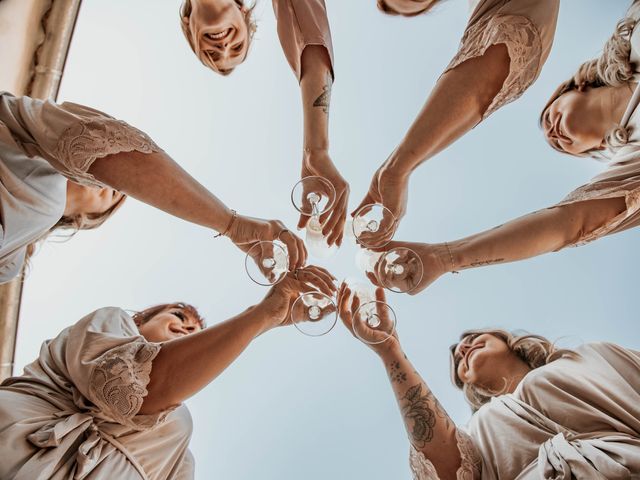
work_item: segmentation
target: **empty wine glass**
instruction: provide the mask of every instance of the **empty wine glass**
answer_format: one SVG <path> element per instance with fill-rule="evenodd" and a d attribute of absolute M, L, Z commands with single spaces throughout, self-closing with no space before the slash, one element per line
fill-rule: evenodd
<path fill-rule="evenodd" d="M 406 293 L 411 291 L 418 286 L 422 279 L 424 272 L 423 262 L 418 254 L 414 251 L 405 247 L 396 247 L 384 252 L 373 252 L 369 250 L 363 249 L 358 252 L 356 258 L 356 263 L 363 272 L 373 274 L 381 285 L 390 291 L 397 293 Z"/>
<path fill-rule="evenodd" d="M 396 217 L 389 209 L 380 204 L 369 204 L 363 206 L 355 213 L 352 223 L 352 230 L 357 242 L 364 247 L 370 248 L 381 247 L 387 244 L 392 238 L 395 232 L 397 225 Z"/>
<path fill-rule="evenodd" d="M 245 269 L 251 280 L 260 285 L 269 286 L 276 284 L 286 275 L 289 269 L 289 262 L 287 250 L 285 245 L 278 241 L 258 241 L 248 251 L 245 257 Z"/>
<path fill-rule="evenodd" d="M 353 333 L 362 341 L 369 344 L 378 344 L 383 342 L 390 338 L 395 332 L 395 327 L 397 322 L 395 312 L 387 303 L 376 300 L 375 294 L 369 286 L 365 286 L 361 284 L 352 285 L 348 286 L 360 302 L 360 306 L 356 311 L 352 319 Z"/>
<path fill-rule="evenodd" d="M 291 319 L 294 326 L 302 333 L 308 336 L 320 336 L 324 335 L 333 329 L 337 321 L 337 310 L 336 305 L 332 298 L 323 293 L 315 291 L 302 294 L 298 297 L 292 306 L 291 313 Z"/>
<path fill-rule="evenodd" d="M 302 215 L 309 216 L 310 218 L 306 226 L 306 236 L 305 241 L 308 251 L 313 255 L 320 258 L 327 258 L 333 254 L 338 248 L 334 245 L 329 247 L 322 232 L 322 225 L 320 221 L 320 216 L 328 211 L 333 207 L 336 197 L 335 189 L 331 183 L 323 177 L 315 176 L 311 176 L 301 179 L 293 188 L 291 194 L 291 199 L 294 206 Z"/>

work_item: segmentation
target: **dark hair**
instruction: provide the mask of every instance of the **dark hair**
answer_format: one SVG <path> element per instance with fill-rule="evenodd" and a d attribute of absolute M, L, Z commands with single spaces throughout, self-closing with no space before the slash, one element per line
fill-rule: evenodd
<path fill-rule="evenodd" d="M 156 305 L 135 313 L 132 318 L 134 322 L 138 327 L 146 323 L 159 314 L 170 309 L 180 309 L 188 315 L 196 319 L 202 329 L 206 328 L 206 323 L 203 317 L 202 318 L 195 307 L 189 304 L 182 302 L 175 302 L 173 303 L 168 303 Z"/>
<path fill-rule="evenodd" d="M 387 4 L 385 0 L 377 0 L 377 5 L 378 9 L 385 13 L 389 15 L 398 15 L 406 17 L 412 17 L 420 15 L 426 12 L 432 8 L 438 0 L 433 0 L 429 1 L 426 7 L 413 13 L 401 13 L 391 7 Z M 411 0 L 415 3 L 424 3 L 424 0 Z"/>

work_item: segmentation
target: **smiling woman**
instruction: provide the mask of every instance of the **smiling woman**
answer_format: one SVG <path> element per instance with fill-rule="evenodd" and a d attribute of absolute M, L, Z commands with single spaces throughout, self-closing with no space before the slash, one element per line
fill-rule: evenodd
<path fill-rule="evenodd" d="M 383 361 L 400 409 L 411 444 L 410 463 L 414 480 L 435 480 L 444 479 L 477 480 L 489 478 L 532 480 L 547 478 L 562 480 L 597 478 L 628 478 L 640 470 L 640 353 L 613 344 L 595 343 L 582 345 L 574 351 L 558 350 L 544 337 L 533 335 L 514 335 L 502 330 L 484 329 L 463 333 L 460 342 L 451 348 L 451 373 L 454 383 L 463 390 L 474 413 L 467 429 L 456 425 L 404 353 L 397 333 L 381 344 L 366 343 Z M 358 304 L 344 284 L 340 291 L 339 303 L 340 315 L 346 327 L 353 333 L 356 327 L 362 340 L 377 333 L 360 320 L 356 312 Z M 377 292 L 377 301 L 385 302 L 382 289 Z M 385 309 L 377 312 L 384 318 Z"/>

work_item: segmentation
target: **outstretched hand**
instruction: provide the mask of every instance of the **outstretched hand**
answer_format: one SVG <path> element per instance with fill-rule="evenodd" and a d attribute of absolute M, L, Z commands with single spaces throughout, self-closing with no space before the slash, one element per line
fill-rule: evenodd
<path fill-rule="evenodd" d="M 352 292 L 345 282 L 342 282 L 338 295 L 338 309 L 339 315 L 343 323 L 353 336 L 359 339 L 377 353 L 393 348 L 399 344 L 399 340 L 396 332 L 394 329 L 392 336 L 388 336 L 383 329 L 375 329 L 370 327 L 363 316 L 358 311 L 361 305 L 360 300 L 357 295 L 352 295 Z M 377 308 L 376 312 L 382 325 L 393 322 L 388 315 L 388 310 L 385 308 Z M 378 305 L 386 304 L 386 298 L 383 288 L 377 288 L 375 292 L 375 299 Z M 357 328 L 358 335 L 354 332 Z"/>
<path fill-rule="evenodd" d="M 370 204 L 381 204 L 391 211 L 395 218 L 395 229 L 405 214 L 406 210 L 408 195 L 408 176 L 397 174 L 391 169 L 383 165 L 374 173 L 368 192 L 358 206 L 351 214 L 353 216 L 364 206 Z"/>
<path fill-rule="evenodd" d="M 337 288 L 334 282 L 336 281 L 335 277 L 325 269 L 317 266 L 312 265 L 290 272 L 278 283 L 272 287 L 260 305 L 267 309 L 267 313 L 271 320 L 270 328 L 291 324 L 291 308 L 296 299 L 302 294 L 315 291 L 323 293 L 331 297 L 335 295 Z"/>
<path fill-rule="evenodd" d="M 242 216 L 238 216 L 227 235 L 237 247 L 246 253 L 254 245 L 260 241 L 273 241 L 278 240 L 285 244 L 288 252 L 289 270 L 292 271 L 301 268 L 306 264 L 307 256 L 307 251 L 303 241 L 293 233 L 279 220 L 266 220 L 257 218 Z"/>
<path fill-rule="evenodd" d="M 331 183 L 334 187 L 336 196 L 332 207 L 325 213 L 320 216 L 320 222 L 322 225 L 322 233 L 329 247 L 334 244 L 339 247 L 342 243 L 346 218 L 346 213 L 349 195 L 349 185 L 337 170 L 330 157 L 327 151 L 323 149 L 312 149 L 304 152 L 302 167 L 301 178 L 312 176 L 318 176 L 325 179 Z M 297 225 L 299 229 L 305 228 L 310 218 L 309 216 L 301 214 Z"/>
<path fill-rule="evenodd" d="M 412 250 L 416 253 L 422 262 L 423 272 L 421 280 L 412 289 L 407 292 L 410 295 L 415 295 L 425 289 L 432 283 L 445 273 L 449 271 L 447 267 L 450 265 L 447 258 L 442 256 L 447 254 L 440 245 L 413 242 L 391 241 L 383 247 L 372 249 L 374 251 L 381 252 L 385 252 L 395 248 L 404 248 Z M 375 285 L 379 287 L 383 287 L 381 280 L 385 267 L 383 256 L 377 262 L 374 268 L 374 272 L 367 272 L 368 279 Z"/>

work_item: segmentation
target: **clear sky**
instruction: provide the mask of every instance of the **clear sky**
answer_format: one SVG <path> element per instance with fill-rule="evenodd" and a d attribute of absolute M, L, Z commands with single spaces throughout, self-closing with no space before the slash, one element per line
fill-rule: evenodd
<path fill-rule="evenodd" d="M 206 186 L 242 214 L 281 219 L 293 229 L 297 218 L 288 196 L 299 176 L 302 136 L 299 90 L 278 43 L 270 1 L 260 0 L 257 9 L 259 29 L 247 62 L 228 78 L 217 77 L 200 65 L 188 48 L 178 25 L 179 0 L 84 0 L 59 98 L 93 106 L 142 129 Z M 273 331 L 256 340 L 233 366 L 188 403 L 195 420 L 191 448 L 196 458 L 198 479 L 263 480 L 408 479 L 408 441 L 384 371 L 377 358 L 340 326 L 323 338 L 306 338 L 292 328 Z M 457 423 L 466 423 L 470 413 L 461 395 L 448 381 L 448 347 L 463 329 L 486 326 L 525 329 L 560 341 L 564 347 L 601 339 L 640 349 L 637 306 L 637 269 L 640 264 L 640 229 L 602 239 L 592 244 L 514 264 L 493 266 L 443 277 L 418 297 L 388 294 L 398 316 L 398 330 L 407 354 Z M 132 310 L 177 299 L 196 304 L 212 325 L 259 301 L 267 290 L 251 283 L 243 270 L 244 255 L 226 240 L 130 199 L 119 213 L 98 231 L 82 232 L 66 243 L 47 242 L 34 259 L 25 288 L 18 342 L 17 371 L 37 356 L 41 342 L 96 308 L 113 305 Z M 408 212 L 395 238 L 433 242 L 456 239 L 557 202 L 604 167 L 595 161 L 561 155 L 547 147 L 537 123 L 540 110 L 557 84 L 570 76 L 581 62 L 597 54 L 628 6 L 627 0 L 563 0 L 553 50 L 539 79 L 519 101 L 502 109 L 450 148 L 418 169 L 411 180 Z M 374 0 L 327 0 L 335 49 L 335 81 L 331 112 L 332 158 L 352 186 L 351 207 L 358 205 L 367 188 L 372 173 L 397 144 L 455 51 L 468 17 L 465 0 L 445 1 L 430 14 L 412 19 L 386 17 L 377 11 Z M 344 246 L 331 261 L 320 261 L 340 278 L 357 276 L 354 246 Z"/>

